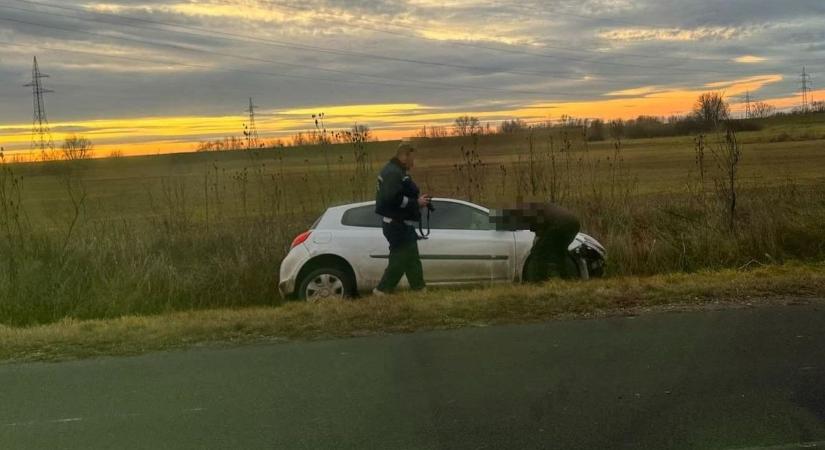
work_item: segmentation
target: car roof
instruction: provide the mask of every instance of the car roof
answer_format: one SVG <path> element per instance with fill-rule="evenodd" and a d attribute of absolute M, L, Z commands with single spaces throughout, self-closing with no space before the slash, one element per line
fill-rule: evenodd
<path fill-rule="evenodd" d="M 365 202 L 353 203 L 329 207 L 326 211 L 326 213 L 339 212 L 343 214 L 343 212 L 353 208 L 374 205 L 376 201 L 367 201 Z M 443 201 L 461 204 L 479 209 L 489 213 L 489 209 L 483 206 L 463 200 L 448 198 L 443 198 L 433 197 L 432 201 Z"/>
<path fill-rule="evenodd" d="M 352 203 L 329 207 L 319 218 L 314 225 L 313 229 L 336 229 L 340 227 L 342 218 L 345 212 L 351 209 L 366 206 L 374 205 L 376 201 L 368 201 L 364 202 Z M 489 214 L 489 209 L 485 207 L 463 200 L 447 198 L 434 198 L 431 200 L 461 204 L 478 209 Z"/>

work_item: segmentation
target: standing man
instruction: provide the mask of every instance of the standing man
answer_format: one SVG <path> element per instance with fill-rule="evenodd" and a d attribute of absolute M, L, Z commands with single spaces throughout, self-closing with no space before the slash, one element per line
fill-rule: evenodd
<path fill-rule="evenodd" d="M 389 263 L 378 285 L 372 292 L 376 295 L 385 295 L 393 291 L 403 275 L 405 274 L 412 290 L 425 290 L 422 266 L 418 250 L 418 236 L 415 230 L 415 224 L 421 217 L 420 208 L 426 207 L 430 201 L 430 196 L 420 194 L 419 190 L 408 174 L 408 170 L 414 168 L 415 149 L 411 144 L 402 142 L 397 150 L 396 156 L 385 165 L 378 177 L 375 212 L 383 218 L 383 233 L 389 244 Z"/>

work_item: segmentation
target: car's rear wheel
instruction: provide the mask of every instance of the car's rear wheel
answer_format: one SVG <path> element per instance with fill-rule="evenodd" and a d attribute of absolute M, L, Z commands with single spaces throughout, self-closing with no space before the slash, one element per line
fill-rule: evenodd
<path fill-rule="evenodd" d="M 302 281 L 298 293 L 300 298 L 309 302 L 315 302 L 330 299 L 343 299 L 351 295 L 354 284 L 354 282 L 349 275 L 339 269 L 330 267 L 317 269 L 308 274 Z"/>

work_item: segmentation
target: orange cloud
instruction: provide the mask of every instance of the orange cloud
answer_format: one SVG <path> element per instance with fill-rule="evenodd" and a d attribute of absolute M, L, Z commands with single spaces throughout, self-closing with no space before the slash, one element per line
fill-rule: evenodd
<path fill-rule="evenodd" d="M 719 81 L 692 88 L 671 88 L 660 86 L 644 86 L 607 93 L 603 99 L 575 102 L 535 102 L 518 108 L 494 109 L 493 105 L 484 110 L 469 112 L 483 122 L 496 122 L 503 119 L 520 118 L 529 122 L 558 118 L 563 114 L 575 117 L 610 119 L 618 118 L 627 119 L 641 115 L 666 116 L 685 113 L 691 110 L 696 98 L 700 93 L 710 90 L 720 90 L 729 98 L 741 95 L 748 91 L 753 95 L 766 86 L 782 81 L 783 76 L 771 74 L 733 80 Z M 194 150 L 197 142 L 227 136 L 240 137 L 245 118 L 241 115 L 202 117 L 197 116 L 71 121 L 51 124 L 54 130 L 77 130 L 95 143 L 98 156 L 106 156 L 110 151 L 119 150 L 127 154 L 151 154 Z M 392 139 L 412 135 L 424 125 L 449 125 L 460 113 L 453 108 L 434 107 L 415 103 L 322 106 L 284 110 L 262 111 L 257 121 L 259 133 L 267 140 L 291 135 L 298 131 L 314 129 L 311 114 L 321 112 L 326 114 L 326 127 L 331 130 L 351 127 L 355 123 L 370 125 L 374 130 L 373 134 L 382 139 Z M 30 140 L 30 124 L 0 125 L 0 144 L 9 149 L 21 150 L 28 148 Z M 779 108 L 793 107 L 799 103 L 798 95 L 763 100 Z M 812 92 L 814 98 L 825 99 L 825 90 Z M 54 133 L 55 142 L 59 145 L 65 133 Z"/>
<path fill-rule="evenodd" d="M 747 64 L 760 63 L 766 61 L 767 59 L 763 57 L 761 57 L 750 55 L 743 55 L 745 56 L 741 56 L 734 59 L 735 62 Z"/>
<path fill-rule="evenodd" d="M 533 105 L 534 109 L 545 107 L 576 117 L 582 117 L 608 119 L 616 118 L 627 119 L 634 118 L 641 115 L 666 116 L 682 114 L 691 110 L 698 95 L 708 90 L 721 90 L 728 97 L 742 94 L 748 91 L 755 92 L 768 85 L 782 81 L 783 77 L 779 75 L 766 75 L 735 80 L 723 81 L 705 84 L 701 89 L 666 89 L 655 86 L 642 87 L 611 93 L 607 95 L 638 94 L 633 97 L 583 102 L 553 103 L 540 103 Z"/>
<path fill-rule="evenodd" d="M 675 28 L 655 28 L 633 27 L 626 27 L 600 32 L 599 37 L 613 41 L 693 41 L 713 39 L 716 40 L 727 40 L 732 39 L 746 33 L 744 30 L 732 27 L 700 27 L 691 29 Z"/>

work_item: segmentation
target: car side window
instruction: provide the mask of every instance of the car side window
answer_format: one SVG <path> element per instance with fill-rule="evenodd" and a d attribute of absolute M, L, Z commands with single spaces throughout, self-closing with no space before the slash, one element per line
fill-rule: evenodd
<path fill-rule="evenodd" d="M 361 227 L 381 228 L 382 224 L 382 217 L 375 213 L 375 207 L 373 204 L 349 209 L 342 215 L 341 225 Z"/>
<path fill-rule="evenodd" d="M 435 210 L 430 216 L 430 229 L 436 229 L 459 230 L 490 230 L 494 229 L 489 219 L 489 215 L 483 211 L 469 206 L 457 203 L 441 201 L 434 201 L 433 203 Z M 426 211 L 422 213 L 426 216 Z M 426 224 L 426 218 L 423 218 Z"/>

